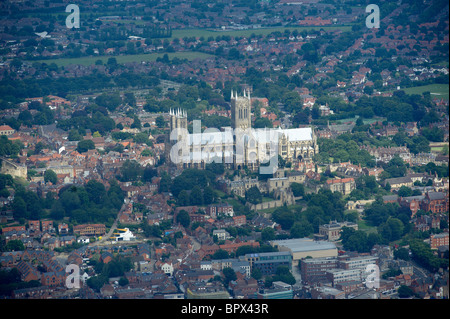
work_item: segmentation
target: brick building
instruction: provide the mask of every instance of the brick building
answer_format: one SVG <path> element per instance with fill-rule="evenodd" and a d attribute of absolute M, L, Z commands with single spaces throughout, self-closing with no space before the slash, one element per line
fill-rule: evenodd
<path fill-rule="evenodd" d="M 433 213 L 444 213 L 449 211 L 449 195 L 442 192 L 427 192 L 424 199 L 422 203 L 422 209 L 426 211 L 430 211 Z"/>
<path fill-rule="evenodd" d="M 329 270 L 334 269 L 338 267 L 338 262 L 337 258 L 333 257 L 327 257 L 325 258 L 308 258 L 300 260 L 301 275 L 302 281 L 306 283 L 312 283 L 316 282 L 327 281 L 327 277 L 326 272 Z"/>
<path fill-rule="evenodd" d="M 349 193 L 356 188 L 356 184 L 354 178 L 336 178 L 338 179 L 334 179 L 328 180 L 326 182 L 325 187 L 333 192 L 340 192 L 345 195 L 351 194 Z"/>
<path fill-rule="evenodd" d="M 103 224 L 83 224 L 81 225 L 77 225 L 73 227 L 73 230 L 74 234 L 87 236 L 98 235 L 102 235 L 106 233 L 106 226 Z"/>
<path fill-rule="evenodd" d="M 431 235 L 430 242 L 431 249 L 436 249 L 441 246 L 448 246 L 449 244 L 449 233 L 443 233 L 439 234 Z"/>

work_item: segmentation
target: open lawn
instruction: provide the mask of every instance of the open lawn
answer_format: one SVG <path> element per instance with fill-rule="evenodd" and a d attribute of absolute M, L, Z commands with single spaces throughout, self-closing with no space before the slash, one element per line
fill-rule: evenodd
<path fill-rule="evenodd" d="M 291 32 L 296 29 L 299 33 L 304 30 L 334 30 L 351 31 L 351 26 L 347 25 L 343 25 L 335 26 L 322 26 L 318 27 L 314 26 L 296 27 L 281 27 L 261 28 L 257 29 L 237 30 L 228 30 L 220 31 L 222 30 L 200 29 L 182 29 L 172 30 L 172 35 L 171 40 L 175 38 L 194 37 L 202 37 L 207 38 L 211 36 L 215 38 L 215 37 L 224 35 L 233 37 L 240 36 L 247 37 L 253 34 L 258 35 L 267 35 L 273 32 L 279 32 L 284 33 L 285 30 L 290 30 Z"/>
<path fill-rule="evenodd" d="M 378 121 L 383 121 L 387 118 L 375 117 L 371 119 L 363 119 L 363 124 L 371 124 Z M 352 117 L 354 118 L 350 118 L 340 119 L 335 121 L 336 123 L 340 123 L 357 122 L 355 121 L 359 118 L 357 117 Z M 334 125 L 334 120 L 333 123 Z"/>
<path fill-rule="evenodd" d="M 116 58 L 117 63 L 121 64 L 131 62 L 140 62 L 155 61 L 159 57 L 163 57 L 166 53 L 171 60 L 176 57 L 180 59 L 194 60 L 194 59 L 198 58 L 202 59 L 210 57 L 211 55 L 205 53 L 188 51 L 188 52 L 160 53 L 138 54 L 134 55 L 106 56 L 98 56 L 74 58 L 63 58 L 40 60 L 35 61 L 48 64 L 55 63 L 58 67 L 65 66 L 72 64 L 85 65 L 83 66 L 93 65 L 97 60 L 101 60 L 105 64 L 107 63 L 108 59 L 112 57 Z"/>
<path fill-rule="evenodd" d="M 377 227 L 373 226 L 367 225 L 365 220 L 358 220 L 357 225 L 358 223 L 358 230 L 360 230 L 365 231 L 367 234 L 372 233 L 377 233 Z"/>
<path fill-rule="evenodd" d="M 431 85 L 420 86 L 405 88 L 401 89 L 407 94 L 417 94 L 421 95 L 424 92 L 430 92 L 432 98 L 443 98 L 447 100 L 449 99 L 449 84 L 429 84 Z"/>
<path fill-rule="evenodd" d="M 299 204 L 293 204 L 295 205 L 291 205 L 287 206 L 288 209 L 294 211 L 300 211 L 303 207 L 305 205 Z M 280 207 L 274 207 L 266 209 L 258 210 L 259 213 L 266 214 L 270 214 L 274 212 L 275 210 L 279 208 Z"/>

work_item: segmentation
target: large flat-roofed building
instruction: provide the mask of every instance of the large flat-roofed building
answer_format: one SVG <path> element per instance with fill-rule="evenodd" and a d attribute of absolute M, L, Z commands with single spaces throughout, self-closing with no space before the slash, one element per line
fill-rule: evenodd
<path fill-rule="evenodd" d="M 346 258 L 345 256 L 342 256 L 339 261 L 339 267 L 343 269 L 364 269 L 369 265 L 377 265 L 378 263 L 379 258 L 375 256 L 362 256 L 350 258 Z"/>
<path fill-rule="evenodd" d="M 363 273 L 363 269 L 356 268 L 354 269 L 332 269 L 327 271 L 326 273 L 328 281 L 332 282 L 333 286 L 334 286 L 338 283 L 356 281 L 362 281 Z"/>
<path fill-rule="evenodd" d="M 273 282 L 273 287 L 271 288 L 267 288 L 256 293 L 256 299 L 293 299 L 293 290 L 291 285 L 285 283 L 280 281 L 275 281 L 277 282 Z"/>
<path fill-rule="evenodd" d="M 324 258 L 307 258 L 301 260 L 301 277 L 303 282 L 306 283 L 324 282 L 327 281 L 327 271 L 329 270 L 338 268 L 338 259 L 335 257 L 326 257 Z"/>
<path fill-rule="evenodd" d="M 241 256 L 240 259 L 248 261 L 253 269 L 259 269 L 264 276 L 268 275 L 272 275 L 276 273 L 277 268 L 280 266 L 287 266 L 291 270 L 291 265 L 292 257 L 290 253 L 286 251 L 284 252 L 272 252 L 264 253 L 246 254 L 245 256 Z"/>
<path fill-rule="evenodd" d="M 277 240 L 269 242 L 272 246 L 278 248 L 279 251 L 289 251 L 291 254 L 293 263 L 307 257 L 317 258 L 324 257 L 335 257 L 339 254 L 336 246 L 334 243 L 326 241 L 315 241 L 311 239 L 307 238 L 300 238 L 298 239 Z"/>

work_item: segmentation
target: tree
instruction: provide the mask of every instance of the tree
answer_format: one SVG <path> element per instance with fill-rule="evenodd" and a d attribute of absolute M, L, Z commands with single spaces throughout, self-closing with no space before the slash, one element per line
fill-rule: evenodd
<path fill-rule="evenodd" d="M 72 129 L 69 131 L 68 140 L 71 141 L 79 141 L 83 140 L 83 137 L 82 137 L 77 129 Z"/>
<path fill-rule="evenodd" d="M 177 223 L 181 224 L 182 226 L 186 228 L 189 226 L 190 222 L 190 217 L 188 212 L 184 210 L 182 210 L 177 214 L 176 221 L 177 219 Z"/>
<path fill-rule="evenodd" d="M 141 123 L 138 117 L 136 116 L 135 115 L 133 123 L 131 124 L 130 128 L 134 128 L 141 129 L 142 127 Z"/>
<path fill-rule="evenodd" d="M 118 282 L 121 287 L 122 285 L 122 287 L 127 285 L 129 284 L 129 280 L 125 277 L 121 277 L 119 280 L 119 282 Z"/>
<path fill-rule="evenodd" d="M 344 249 L 351 251 L 356 251 L 360 253 L 369 252 L 375 244 L 379 244 L 380 238 L 379 236 L 368 236 L 364 231 L 358 230 L 357 231 L 351 228 L 343 227 L 341 233 L 341 239 Z"/>
<path fill-rule="evenodd" d="M 405 248 L 400 248 L 395 250 L 394 251 L 394 255 L 395 259 L 401 259 L 406 261 L 410 261 L 409 250 Z"/>
<path fill-rule="evenodd" d="M 394 204 L 389 203 L 385 204 L 384 203 L 379 201 L 375 201 L 370 206 L 366 208 L 364 214 L 365 212 L 366 220 L 368 221 L 374 226 L 378 226 L 387 221 L 390 216 L 394 216 L 396 211 Z"/>
<path fill-rule="evenodd" d="M 228 59 L 232 60 L 236 60 L 240 59 L 240 54 L 239 50 L 238 50 L 235 48 L 231 48 L 228 53 Z"/>
<path fill-rule="evenodd" d="M 403 185 L 403 186 L 400 187 L 398 191 L 398 196 L 403 197 L 407 197 L 412 196 L 413 191 L 412 190 L 412 189 L 408 187 Z"/>
<path fill-rule="evenodd" d="M 79 142 L 78 141 L 77 148 L 76 150 L 80 153 L 83 153 L 88 151 L 89 150 L 95 149 L 95 145 L 93 141 L 91 140 L 83 140 Z"/>
<path fill-rule="evenodd" d="M 13 215 L 15 220 L 19 220 L 21 218 L 26 218 L 27 216 L 27 206 L 25 202 L 22 197 L 15 196 L 15 197 L 12 204 L 13 211 Z"/>
<path fill-rule="evenodd" d="M 422 153 L 426 153 L 430 151 L 429 141 L 423 136 L 419 135 L 421 136 L 414 136 L 411 140 L 411 142 L 407 144 L 407 145 L 411 152 L 415 154 Z"/>
<path fill-rule="evenodd" d="M 213 259 L 225 259 L 229 258 L 229 256 L 228 252 L 222 249 L 218 249 L 211 257 Z"/>
<path fill-rule="evenodd" d="M 212 204 L 215 200 L 215 193 L 212 187 L 210 186 L 208 186 L 204 188 L 203 193 L 203 200 L 205 205 L 207 205 Z"/>
<path fill-rule="evenodd" d="M 312 233 L 314 232 L 313 226 L 308 222 L 306 221 L 301 223 L 296 221 L 290 230 L 291 236 L 293 238 L 303 238 L 308 236 Z"/>
<path fill-rule="evenodd" d="M 59 200 L 55 202 L 54 203 L 51 208 L 50 215 L 53 218 L 51 219 L 59 220 L 63 219 L 65 212 L 64 208 L 60 200 Z"/>
<path fill-rule="evenodd" d="M 67 190 L 63 192 L 60 196 L 60 201 L 62 204 L 66 213 L 70 214 L 73 210 L 80 208 L 81 204 L 80 198 L 79 197 L 77 193 L 77 188 L 72 188 L 74 189 Z"/>
<path fill-rule="evenodd" d="M 291 184 L 291 188 L 293 193 L 295 197 L 303 196 L 304 194 L 304 185 L 299 183 L 294 182 L 292 183 Z"/>
<path fill-rule="evenodd" d="M 261 202 L 262 202 L 262 195 L 258 187 L 257 186 L 253 186 L 247 190 L 245 194 L 245 196 L 246 200 L 253 204 L 257 204 Z"/>
<path fill-rule="evenodd" d="M 388 241 L 394 241 L 398 239 L 400 239 L 403 234 L 404 226 L 401 220 L 397 218 L 390 218 L 386 221 L 387 222 L 380 225 L 378 230 L 382 237 Z"/>
<path fill-rule="evenodd" d="M 87 193 L 89 197 L 89 200 L 97 204 L 99 204 L 103 203 L 106 196 L 106 191 L 105 186 L 101 183 L 95 180 L 89 180 L 85 187 Z"/>
<path fill-rule="evenodd" d="M 401 298 L 408 298 L 412 296 L 414 296 L 414 292 L 410 287 L 403 285 L 401 285 L 398 289 L 398 296 Z"/>
<path fill-rule="evenodd" d="M 202 205 L 203 203 L 203 195 L 200 186 L 196 185 L 192 190 L 190 194 L 189 199 L 191 205 Z"/>
<path fill-rule="evenodd" d="M 275 230 L 274 229 L 270 227 L 267 227 L 263 229 L 261 233 L 261 240 L 263 241 L 267 241 L 274 240 L 276 236 L 275 234 Z"/>
<path fill-rule="evenodd" d="M 145 182 L 151 182 L 154 176 L 155 178 L 158 174 L 157 170 L 147 165 L 144 169 L 142 177 L 142 181 Z M 141 153 L 143 157 L 144 152 L 146 151 L 150 152 L 150 150 L 146 149 Z"/>
<path fill-rule="evenodd" d="M 385 171 L 389 173 L 390 177 L 394 178 L 398 177 L 402 177 L 406 175 L 407 168 L 402 159 L 397 155 L 395 157 L 390 160 L 386 168 L 385 167 Z"/>
<path fill-rule="evenodd" d="M 170 177 L 167 173 L 163 173 L 161 177 L 159 189 L 159 193 L 171 191 L 170 190 L 171 187 L 172 181 Z"/>
<path fill-rule="evenodd" d="M 188 206 L 189 204 L 189 195 L 187 191 L 186 190 L 182 190 L 178 195 L 177 200 L 178 205 L 181 206 Z"/>
<path fill-rule="evenodd" d="M 100 290 L 103 286 L 104 284 L 108 282 L 108 277 L 104 275 L 98 275 L 96 276 L 90 277 L 87 281 L 87 285 L 94 290 L 98 292 L 100 292 Z"/>
<path fill-rule="evenodd" d="M 440 142 L 444 141 L 444 131 L 440 129 L 437 127 L 432 128 L 426 127 L 425 126 L 422 130 L 422 135 L 430 141 L 433 142 Z"/>
<path fill-rule="evenodd" d="M 110 111 L 112 112 L 113 111 L 122 103 L 122 99 L 118 93 L 114 93 L 108 94 L 109 93 L 104 93 L 95 98 L 95 102 L 97 105 L 102 106 L 106 108 Z M 108 66 L 109 64 L 109 59 L 108 61 Z"/>
<path fill-rule="evenodd" d="M 164 128 L 165 126 L 165 121 L 163 116 L 161 115 L 157 117 L 156 116 L 155 123 L 159 128 Z"/>
<path fill-rule="evenodd" d="M 295 218 L 294 213 L 285 207 L 281 207 L 277 209 L 272 213 L 272 217 L 274 221 L 281 225 L 282 230 L 290 230 L 293 225 L 295 221 Z"/>
<path fill-rule="evenodd" d="M 45 171 L 44 176 L 44 180 L 47 184 L 49 182 L 53 184 L 53 185 L 57 184 L 58 180 L 57 175 L 53 170 L 49 169 Z"/>
<path fill-rule="evenodd" d="M 255 267 L 254 266 L 251 273 L 251 277 L 255 279 L 256 280 L 260 280 L 262 277 L 262 273 L 260 269 Z"/>
<path fill-rule="evenodd" d="M 276 270 L 276 275 L 273 277 L 272 282 L 275 281 L 281 281 L 286 283 L 290 285 L 294 285 L 296 282 L 295 278 L 294 277 L 290 271 L 288 266 L 278 266 Z"/>
<path fill-rule="evenodd" d="M 222 272 L 224 275 L 224 286 L 228 288 L 229 282 L 234 281 L 237 279 L 236 273 L 235 272 L 232 268 L 228 267 L 225 267 L 222 271 Z"/>
<path fill-rule="evenodd" d="M 267 118 L 259 118 L 255 120 L 253 127 L 256 128 L 272 128 L 273 126 L 272 122 Z"/>
<path fill-rule="evenodd" d="M 144 171 L 142 167 L 137 161 L 133 160 L 126 160 L 123 164 L 120 170 L 121 174 L 120 180 L 123 182 L 130 181 L 136 181 L 140 179 Z"/>
<path fill-rule="evenodd" d="M 24 251 L 25 249 L 24 245 L 21 240 L 10 240 L 6 245 L 7 252 L 8 251 Z"/>
<path fill-rule="evenodd" d="M 424 242 L 418 239 L 410 241 L 410 247 L 412 255 L 412 259 L 416 261 L 417 263 L 425 268 L 431 272 L 435 272 L 441 267 L 448 268 L 448 259 L 441 259 L 433 254 L 430 246 Z"/>

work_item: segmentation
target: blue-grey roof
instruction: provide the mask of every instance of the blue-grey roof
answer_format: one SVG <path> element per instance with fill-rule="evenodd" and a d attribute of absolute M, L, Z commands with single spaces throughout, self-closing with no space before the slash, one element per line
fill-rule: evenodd
<path fill-rule="evenodd" d="M 326 241 L 314 241 L 308 238 L 301 238 L 297 239 L 277 240 L 272 242 L 279 246 L 283 246 L 291 250 L 293 253 L 319 250 L 323 250 L 336 249 L 336 245 L 334 243 Z"/>

